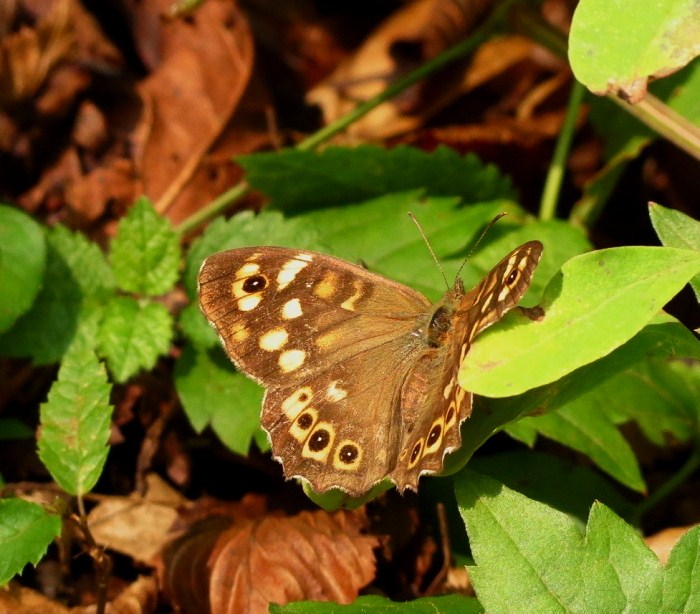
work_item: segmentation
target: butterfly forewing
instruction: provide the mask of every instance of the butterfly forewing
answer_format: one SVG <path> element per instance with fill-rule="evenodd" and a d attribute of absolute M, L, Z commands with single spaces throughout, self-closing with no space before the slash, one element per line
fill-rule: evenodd
<path fill-rule="evenodd" d="M 358 496 L 388 476 L 400 490 L 416 489 L 420 474 L 441 471 L 445 454 L 461 445 L 459 426 L 471 413 L 472 396 L 457 384 L 458 369 L 475 335 L 511 309 L 527 290 L 543 246 L 534 240 L 509 253 L 477 286 L 465 294 L 458 282 L 436 306 L 408 287 L 331 256 L 313 252 L 273 247 L 242 248 L 216 254 L 204 261 L 199 278 L 200 308 L 217 330 L 228 354 L 240 369 L 267 387 L 261 421 L 270 437 L 274 456 L 282 462 L 287 477 L 303 477 L 320 493 L 334 486 Z"/>

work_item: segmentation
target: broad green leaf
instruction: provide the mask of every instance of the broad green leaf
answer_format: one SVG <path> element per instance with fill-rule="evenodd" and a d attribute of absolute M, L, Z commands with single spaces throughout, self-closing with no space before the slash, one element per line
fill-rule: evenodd
<path fill-rule="evenodd" d="M 5 205 L 0 205 L 0 289 L 0 333 L 8 330 L 17 319 L 21 315 L 29 309 L 40 290 L 45 266 L 46 248 L 44 237 L 41 227 L 22 211 Z"/>
<path fill-rule="evenodd" d="M 593 469 L 553 455 L 529 450 L 516 450 L 507 452 L 477 456 L 470 461 L 469 469 L 496 479 L 530 498 L 547 504 L 561 511 L 572 515 L 584 524 L 591 506 L 597 500 L 609 507 L 622 517 L 632 517 L 635 509 L 631 503 L 620 495 L 619 490 L 612 482 Z M 576 487 L 570 488 L 573 483 Z"/>
<path fill-rule="evenodd" d="M 118 233 L 111 245 L 110 260 L 119 286 L 122 290 L 148 296 L 158 296 L 166 293 L 173 287 L 178 278 L 180 259 L 179 237 L 173 230 L 168 220 L 158 215 L 147 198 L 143 197 L 136 201 L 125 217 L 120 220 Z"/>
<path fill-rule="evenodd" d="M 114 298 L 105 309 L 98 335 L 99 353 L 106 358 L 110 371 L 117 382 L 124 382 L 140 371 L 151 369 L 155 364 L 158 358 L 168 352 L 173 333 L 173 324 L 172 317 L 165 306 L 159 303 L 144 302 L 140 303 L 129 297 L 120 296 Z"/>
<path fill-rule="evenodd" d="M 186 413 L 196 431 L 201 432 L 207 425 L 211 426 L 221 440 L 232 450 L 243 455 L 248 453 L 253 435 L 261 429 L 259 419 L 262 401 L 262 389 L 256 384 L 242 374 L 236 371 L 220 349 L 200 350 L 191 345 L 186 345 L 175 366 L 175 386 Z"/>
<path fill-rule="evenodd" d="M 679 211 L 663 207 L 654 203 L 650 203 L 649 210 L 651 222 L 661 242 L 665 246 L 700 251 L 700 222 Z M 696 297 L 700 302 L 700 274 L 689 281 L 695 293 Z"/>
<path fill-rule="evenodd" d="M 664 612 L 685 612 L 690 613 L 700 611 L 700 575 L 697 570 L 700 560 L 700 526 L 695 526 L 684 534 L 675 545 L 669 556 L 664 577 L 663 598 L 663 604 L 659 611 Z"/>
<path fill-rule="evenodd" d="M 30 357 L 38 364 L 58 362 L 85 322 L 94 318 L 94 313 L 114 294 L 114 277 L 99 247 L 80 234 L 71 231 L 60 225 L 47 231 L 47 243 L 46 268 L 43 285 L 30 310 L 20 317 L 12 328 L 0 338 L 0 351 L 3 355 Z"/>
<path fill-rule="evenodd" d="M 16 575 L 22 572 L 25 565 L 30 564 L 36 565 L 42 558 L 53 539 L 59 536 L 61 531 L 61 520 L 57 515 L 49 513 L 41 506 L 34 503 L 17 498 L 18 499 L 0 499 L 0 587 L 4 585 Z"/>
<path fill-rule="evenodd" d="M 420 598 L 412 601 L 400 602 L 395 602 L 378 595 L 367 595 L 358 597 L 352 604 L 344 605 L 328 602 L 296 602 L 285 605 L 270 604 L 270 614 L 331 614 L 337 612 L 341 612 L 345 614 L 371 614 L 375 613 L 400 614 L 433 614 L 440 613 L 451 614 L 481 614 L 484 610 L 477 599 L 455 594 Z"/>
<path fill-rule="evenodd" d="M 609 2 L 605 0 L 582 0 L 577 6 L 572 21 L 569 39 L 569 59 L 576 78 L 594 92 L 601 93 L 614 92 L 619 88 L 625 90 L 630 97 L 641 96 L 645 90 L 649 77 L 666 75 L 684 66 L 700 53 L 700 22 L 697 18 L 697 6 L 693 0 L 665 0 L 661 2 L 648 2 L 644 0 L 628 0 L 624 2 Z"/>
<path fill-rule="evenodd" d="M 584 536 L 574 519 L 539 502 L 531 500 L 494 480 L 469 471 L 465 471 L 455 478 L 457 499 L 467 529 L 475 564 L 468 569 L 478 597 L 486 611 L 511 612 L 660 612 L 663 570 L 656 558 L 633 529 L 599 502 L 593 505 Z"/>
<path fill-rule="evenodd" d="M 112 408 L 109 402 L 110 388 L 104 368 L 88 345 L 81 342 L 72 344 L 63 358 L 57 379 L 50 389 L 47 402 L 42 404 L 40 410 L 41 425 L 38 441 L 39 456 L 57 483 L 68 493 L 74 495 L 84 495 L 92 489 L 100 475 L 109 450 L 110 421 Z"/>
<path fill-rule="evenodd" d="M 388 150 L 377 146 L 365 145 L 354 148 L 329 147 L 320 152 L 303 152 L 291 149 L 274 152 L 237 157 L 236 161 L 245 169 L 247 181 L 270 198 L 272 206 L 290 212 L 360 202 L 384 195 L 418 189 L 431 196 L 457 196 L 468 202 L 481 202 L 515 197 L 510 182 L 493 166 L 484 164 L 473 155 L 461 156 L 451 149 L 442 146 L 430 153 L 406 146 L 399 146 Z"/>
<path fill-rule="evenodd" d="M 509 313 L 498 327 L 493 327 L 477 337 L 462 364 L 460 372 L 460 386 L 477 394 L 498 397 L 513 395 L 554 381 L 580 367 L 606 355 L 630 339 L 648 323 L 654 316 L 700 269 L 700 253 L 670 248 L 627 247 L 596 251 L 576 257 L 562 266 L 561 272 L 548 283 L 541 305 L 545 311 L 541 321 L 532 321 L 518 312 Z M 499 355 L 509 359 L 494 360 Z"/>
<path fill-rule="evenodd" d="M 597 466 L 617 480 L 636 491 L 644 492 L 646 488 L 637 460 L 630 446 L 607 414 L 608 405 L 605 392 L 597 390 L 579 398 L 557 411 L 541 416 L 523 418 L 519 424 L 532 427 L 540 434 L 588 456 Z"/>

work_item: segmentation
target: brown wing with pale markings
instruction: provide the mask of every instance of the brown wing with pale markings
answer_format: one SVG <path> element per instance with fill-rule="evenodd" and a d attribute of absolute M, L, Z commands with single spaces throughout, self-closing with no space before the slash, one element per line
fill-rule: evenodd
<path fill-rule="evenodd" d="M 210 256 L 202 267 L 199 279 L 200 306 L 217 330 L 230 357 L 242 371 L 268 387 L 260 420 L 271 438 L 273 455 L 282 462 L 287 477 L 304 476 L 318 492 L 335 486 L 357 496 L 384 478 L 395 465 L 400 433 L 399 400 L 400 384 L 425 345 L 415 330 L 417 321 L 430 312 L 430 302 L 414 290 L 344 261 L 322 254 L 290 249 L 265 247 L 232 250 Z"/>

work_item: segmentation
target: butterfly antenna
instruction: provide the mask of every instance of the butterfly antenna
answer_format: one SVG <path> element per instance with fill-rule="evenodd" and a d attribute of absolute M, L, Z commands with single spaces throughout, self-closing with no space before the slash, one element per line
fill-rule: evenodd
<path fill-rule="evenodd" d="M 436 265 L 442 276 L 446 286 L 448 289 L 451 287 L 446 278 L 443 268 L 432 247 L 422 226 L 415 216 L 412 212 L 408 212 L 408 215 L 413 222 L 416 226 L 424 241 Z"/>
<path fill-rule="evenodd" d="M 499 221 L 503 217 L 507 215 L 507 212 L 501 212 L 492 219 L 485 227 L 477 240 L 471 248 L 462 263 L 457 273 L 457 277 L 459 277 L 462 270 L 487 233 L 495 223 Z"/>

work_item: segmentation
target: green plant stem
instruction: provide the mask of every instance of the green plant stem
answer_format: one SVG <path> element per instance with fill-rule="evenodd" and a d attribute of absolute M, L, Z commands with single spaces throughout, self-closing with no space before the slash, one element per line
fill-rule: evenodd
<path fill-rule="evenodd" d="M 378 95 L 359 105 L 348 113 L 297 144 L 294 148 L 300 151 L 312 150 L 324 143 L 381 104 L 391 99 L 416 83 L 443 68 L 450 63 L 471 53 L 488 38 L 510 8 L 518 0 L 506 0 L 499 3 L 497 7 L 477 30 L 468 38 L 456 44 L 390 85 Z M 225 192 L 179 224 L 174 230 L 183 236 L 208 220 L 218 215 L 251 189 L 245 181 L 241 182 Z"/>
<path fill-rule="evenodd" d="M 585 89 L 578 81 L 574 80 L 569 97 L 565 119 L 557 141 L 552 161 L 546 178 L 540 205 L 539 218 L 543 220 L 551 220 L 554 216 L 569 153 L 575 130 L 575 126 L 585 91 Z"/>
<path fill-rule="evenodd" d="M 690 456 L 681 468 L 657 490 L 648 497 L 637 507 L 635 515 L 636 525 L 646 513 L 666 498 L 681 485 L 700 467 L 700 442 L 697 442 Z"/>

